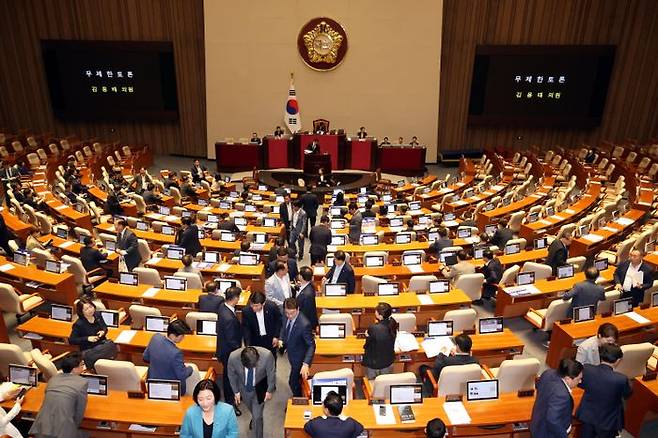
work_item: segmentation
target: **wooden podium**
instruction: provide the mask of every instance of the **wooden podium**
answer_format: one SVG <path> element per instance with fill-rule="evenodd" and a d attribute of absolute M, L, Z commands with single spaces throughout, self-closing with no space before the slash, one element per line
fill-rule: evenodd
<path fill-rule="evenodd" d="M 309 178 L 316 179 L 319 173 L 319 169 L 322 169 L 325 176 L 328 178 L 331 173 L 332 167 L 331 162 L 331 158 L 330 154 L 326 153 L 322 153 L 318 154 L 305 154 L 304 161 L 303 172 L 305 178 Z"/>

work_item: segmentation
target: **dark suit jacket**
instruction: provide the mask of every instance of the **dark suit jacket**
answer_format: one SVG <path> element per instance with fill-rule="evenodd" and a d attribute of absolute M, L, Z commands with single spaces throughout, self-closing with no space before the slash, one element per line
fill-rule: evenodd
<path fill-rule="evenodd" d="M 191 174 L 194 182 L 198 182 L 202 180 L 202 178 L 198 173 L 198 168 L 197 168 L 194 166 L 193 165 L 190 169 Z M 204 172 L 207 171 L 206 167 L 201 165 L 199 167 L 203 173 Z"/>
<path fill-rule="evenodd" d="M 186 394 L 186 379 L 194 372 L 191 366 L 185 366 L 183 358 L 183 352 L 172 342 L 163 335 L 158 333 L 153 336 L 143 354 L 144 361 L 149 364 L 148 373 L 148 378 L 157 379 L 176 380 L 180 381 L 181 387 L 181 394 Z"/>
<path fill-rule="evenodd" d="M 530 431 L 533 438 L 567 438 L 567 430 L 570 426 L 572 421 L 572 415 L 574 404 L 573 399 L 567 387 L 555 370 L 549 369 L 544 371 L 536 385 L 537 392 L 530 423 Z"/>
<path fill-rule="evenodd" d="M 207 312 L 218 313 L 220 306 L 224 303 L 224 299 L 221 295 L 209 294 L 201 294 L 198 299 L 198 307 L 200 312 Z"/>
<path fill-rule="evenodd" d="M 347 283 L 347 293 L 354 293 L 355 287 L 355 277 L 353 269 L 346 261 L 338 277 L 338 283 Z M 332 278 L 336 267 L 335 263 L 325 276 L 330 282 Z"/>
<path fill-rule="evenodd" d="M 185 253 L 194 256 L 198 253 L 202 251 L 202 247 L 199 240 L 198 233 L 198 226 L 193 224 L 186 229 L 180 232 L 177 237 L 177 245 L 181 247 L 185 248 Z"/>
<path fill-rule="evenodd" d="M 460 365 L 479 363 L 478 359 L 470 355 L 465 354 L 445 355 L 443 353 L 439 353 L 432 367 L 432 371 L 436 379 L 438 379 L 442 370 L 447 366 Z"/>
<path fill-rule="evenodd" d="M 349 222 L 349 230 L 348 235 L 350 242 L 358 244 L 360 239 L 362 222 L 362 217 L 361 213 L 357 210 L 352 217 Z"/>
<path fill-rule="evenodd" d="M 503 270 L 503 266 L 497 258 L 493 258 L 489 263 L 485 264 L 482 268 L 482 273 L 485 277 L 485 282 L 483 285 L 483 291 L 486 296 L 495 296 L 497 292 L 497 286 L 502 278 Z"/>
<path fill-rule="evenodd" d="M 372 369 L 382 369 L 391 365 L 395 359 L 395 352 L 394 350 L 395 338 L 391 333 L 389 326 L 391 317 L 376 323 L 369 326 L 367 330 L 367 336 L 364 347 L 363 365 Z"/>
<path fill-rule="evenodd" d="M 550 265 L 553 270 L 553 275 L 556 275 L 558 267 L 565 264 L 568 257 L 568 249 L 559 239 L 555 239 L 550 245 L 548 249 L 548 255 L 545 261 L 545 264 Z"/>
<path fill-rule="evenodd" d="M 164 187 L 167 189 L 174 187 L 178 189 L 180 189 L 180 185 L 179 184 L 176 180 L 168 178 L 164 180 Z"/>
<path fill-rule="evenodd" d="M 313 285 L 313 282 L 309 282 L 306 286 L 297 293 L 296 298 L 300 311 L 307 319 L 314 330 L 319 324 L 318 320 L 316 302 L 316 292 Z"/>
<path fill-rule="evenodd" d="M 452 239 L 446 238 L 440 238 L 433 242 L 430 246 L 430 250 L 435 251 L 438 257 L 438 255 L 443 249 L 454 246 L 453 241 Z"/>
<path fill-rule="evenodd" d="M 217 229 L 222 230 L 228 231 L 236 233 L 240 231 L 235 222 L 233 219 L 228 219 L 222 221 L 218 223 Z"/>
<path fill-rule="evenodd" d="M 331 231 L 328 226 L 321 225 L 317 225 L 311 228 L 309 237 L 311 246 L 309 251 L 311 255 L 323 258 L 327 255 L 327 246 L 331 244 L 331 240 L 332 236 Z"/>
<path fill-rule="evenodd" d="M 571 304 L 568 309 L 566 314 L 568 318 L 571 318 L 573 314 L 573 308 L 578 307 L 593 305 L 596 307 L 598 301 L 605 301 L 605 295 L 604 288 L 598 285 L 593 281 L 586 280 L 576 284 L 571 290 L 563 295 L 563 300 L 567 300 L 572 299 Z"/>
<path fill-rule="evenodd" d="M 513 233 L 511 229 L 507 228 L 498 228 L 490 240 L 490 244 L 496 246 L 502 250 L 508 241 L 513 238 Z"/>
<path fill-rule="evenodd" d="M 129 271 L 131 271 L 138 266 L 141 260 L 141 256 L 138 249 L 138 240 L 136 236 L 130 229 L 126 228 L 124 231 L 124 237 L 122 238 L 118 236 L 116 248 L 127 251 L 127 253 L 124 257 L 125 262 Z"/>
<path fill-rule="evenodd" d="M 356 438 L 362 433 L 364 429 L 362 424 L 350 417 L 348 417 L 344 420 L 338 417 L 332 416 L 325 418 L 322 416 L 314 418 L 306 423 L 304 426 L 304 431 L 310 436 L 316 438 L 325 438 L 329 437 L 334 438 Z"/>
<path fill-rule="evenodd" d="M 217 327 L 217 339 L 216 356 L 220 361 L 225 362 L 232 351 L 236 350 L 242 346 L 242 332 L 240 322 L 236 315 L 224 304 L 219 307 Z"/>
<path fill-rule="evenodd" d="M 260 346 L 268 349 L 272 349 L 272 341 L 274 337 L 280 336 L 282 320 L 282 316 L 281 312 L 276 304 L 266 299 L 263 307 L 265 327 L 267 335 L 263 343 L 261 339 L 258 322 L 256 314 L 249 305 L 243 307 L 242 312 L 242 322 L 244 342 L 247 346 L 251 345 Z"/>
<path fill-rule="evenodd" d="M 597 366 L 585 363 L 583 373 L 583 378 L 580 385 L 585 391 L 575 416 L 584 423 L 592 424 L 603 430 L 618 431 L 622 429 L 624 424 L 623 399 L 627 399 L 631 394 L 632 390 L 627 377 L 621 373 L 615 372 L 608 364 L 601 364 Z"/>
<path fill-rule="evenodd" d="M 301 196 L 302 207 L 305 212 L 309 218 L 317 216 L 317 211 L 319 204 L 318 198 L 316 194 L 308 192 Z"/>
<path fill-rule="evenodd" d="M 282 321 L 282 326 L 280 339 L 282 340 L 287 351 L 289 360 L 292 366 L 300 366 L 305 363 L 311 366 L 316 347 L 312 329 L 310 324 L 304 315 L 300 311 L 295 321 L 289 335 L 286 331 L 288 320 Z"/>
<path fill-rule="evenodd" d="M 288 265 L 288 274 L 292 285 L 297 278 L 299 272 L 297 262 L 294 258 L 289 256 L 287 263 Z M 274 273 L 276 265 L 277 260 L 276 259 L 268 264 L 266 271 L 266 276 L 269 277 Z"/>
<path fill-rule="evenodd" d="M 287 205 L 284 201 L 279 206 L 279 214 L 280 220 L 284 225 L 287 231 L 288 229 L 289 231 L 290 225 L 291 217 L 289 217 Z"/>
<path fill-rule="evenodd" d="M 102 253 L 97 249 L 84 246 L 80 251 L 80 259 L 86 271 L 91 271 L 100 267 L 101 267 L 101 263 L 105 262 L 107 260 L 107 256 Z"/>

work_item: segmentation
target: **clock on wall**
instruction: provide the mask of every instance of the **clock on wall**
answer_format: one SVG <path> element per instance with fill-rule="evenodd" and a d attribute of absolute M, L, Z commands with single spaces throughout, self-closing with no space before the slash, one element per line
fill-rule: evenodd
<path fill-rule="evenodd" d="M 311 20 L 304 25 L 300 31 L 298 37 L 298 52 L 308 67 L 320 71 L 328 71 L 337 67 L 343 60 L 348 48 L 348 42 L 347 35 L 343 27 L 333 19 L 325 17 L 319 17 Z"/>

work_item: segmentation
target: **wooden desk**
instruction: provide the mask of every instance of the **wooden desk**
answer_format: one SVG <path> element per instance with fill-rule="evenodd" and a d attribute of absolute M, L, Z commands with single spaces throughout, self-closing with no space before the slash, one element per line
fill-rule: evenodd
<path fill-rule="evenodd" d="M 89 213 L 81 213 L 60 201 L 61 200 L 55 198 L 51 193 L 47 191 L 45 204 L 48 206 L 53 215 L 60 217 L 66 222 L 72 225 L 84 228 L 91 231 L 92 229 L 91 217 Z"/>
<path fill-rule="evenodd" d="M 495 196 L 502 196 L 507 189 L 512 180 L 506 177 L 505 179 L 498 184 L 493 186 L 484 192 L 472 196 L 468 198 L 457 201 L 444 204 L 443 210 L 447 212 L 455 212 L 462 211 L 481 202 L 487 202 Z"/>
<path fill-rule="evenodd" d="M 420 180 L 414 183 L 407 183 L 402 186 L 393 188 L 393 192 L 397 194 L 401 193 L 405 194 L 409 192 L 413 192 L 417 187 L 430 185 L 431 184 L 438 179 L 436 175 L 428 175 Z"/>
<path fill-rule="evenodd" d="M 633 227 L 642 219 L 646 212 L 642 210 L 632 209 L 625 214 L 619 219 L 609 222 L 603 227 L 589 233 L 585 236 L 573 240 L 569 248 L 569 257 L 584 256 L 590 256 L 602 250 L 611 246 L 612 244 L 621 240 L 623 236 L 632 231 Z"/>
<path fill-rule="evenodd" d="M 67 272 L 59 274 L 49 272 L 39 269 L 33 265 L 26 266 L 20 265 L 10 262 L 4 257 L 0 257 L 0 279 L 12 285 L 18 293 L 37 293 L 46 300 L 61 304 L 72 305 L 78 297 L 77 289 L 73 275 Z M 24 284 L 31 281 L 35 281 L 41 284 L 39 287 L 33 288 L 28 287 Z"/>
<path fill-rule="evenodd" d="M 417 199 L 421 201 L 423 207 L 427 208 L 431 207 L 432 203 L 441 199 L 447 195 L 456 195 L 472 185 L 474 181 L 474 175 L 465 175 L 462 180 L 441 189 L 432 190 L 428 192 L 417 195 Z"/>
<path fill-rule="evenodd" d="M 31 232 L 34 227 L 30 224 L 24 222 L 14 215 L 12 214 L 5 208 L 1 213 L 5 223 L 9 230 L 10 230 L 22 240 L 26 240 L 27 237 Z"/>
<path fill-rule="evenodd" d="M 96 186 L 92 186 L 88 188 L 88 193 L 95 198 L 100 201 L 106 205 L 108 194 Z M 132 217 L 136 217 L 138 216 L 136 203 L 132 200 L 127 202 L 121 202 L 121 207 L 126 215 Z"/>
<path fill-rule="evenodd" d="M 639 436 L 641 428 L 647 414 L 652 413 L 658 413 L 658 380 L 647 381 L 643 381 L 639 378 L 635 378 L 633 382 L 633 394 L 627 402 L 624 415 L 625 417 L 625 428 L 632 436 Z"/>

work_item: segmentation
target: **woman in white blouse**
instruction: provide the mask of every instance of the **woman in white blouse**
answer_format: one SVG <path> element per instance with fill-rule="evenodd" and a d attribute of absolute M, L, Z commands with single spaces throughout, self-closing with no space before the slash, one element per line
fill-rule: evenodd
<path fill-rule="evenodd" d="M 7 435 L 13 438 L 23 438 L 23 436 L 13 424 L 11 424 L 11 420 L 20 412 L 22 403 L 25 397 L 23 396 L 17 398 L 15 403 L 11 410 L 7 413 L 0 406 L 0 435 Z M 5 382 L 0 385 L 0 400 L 5 401 L 16 397 L 21 388 L 21 387 L 9 382 Z"/>

